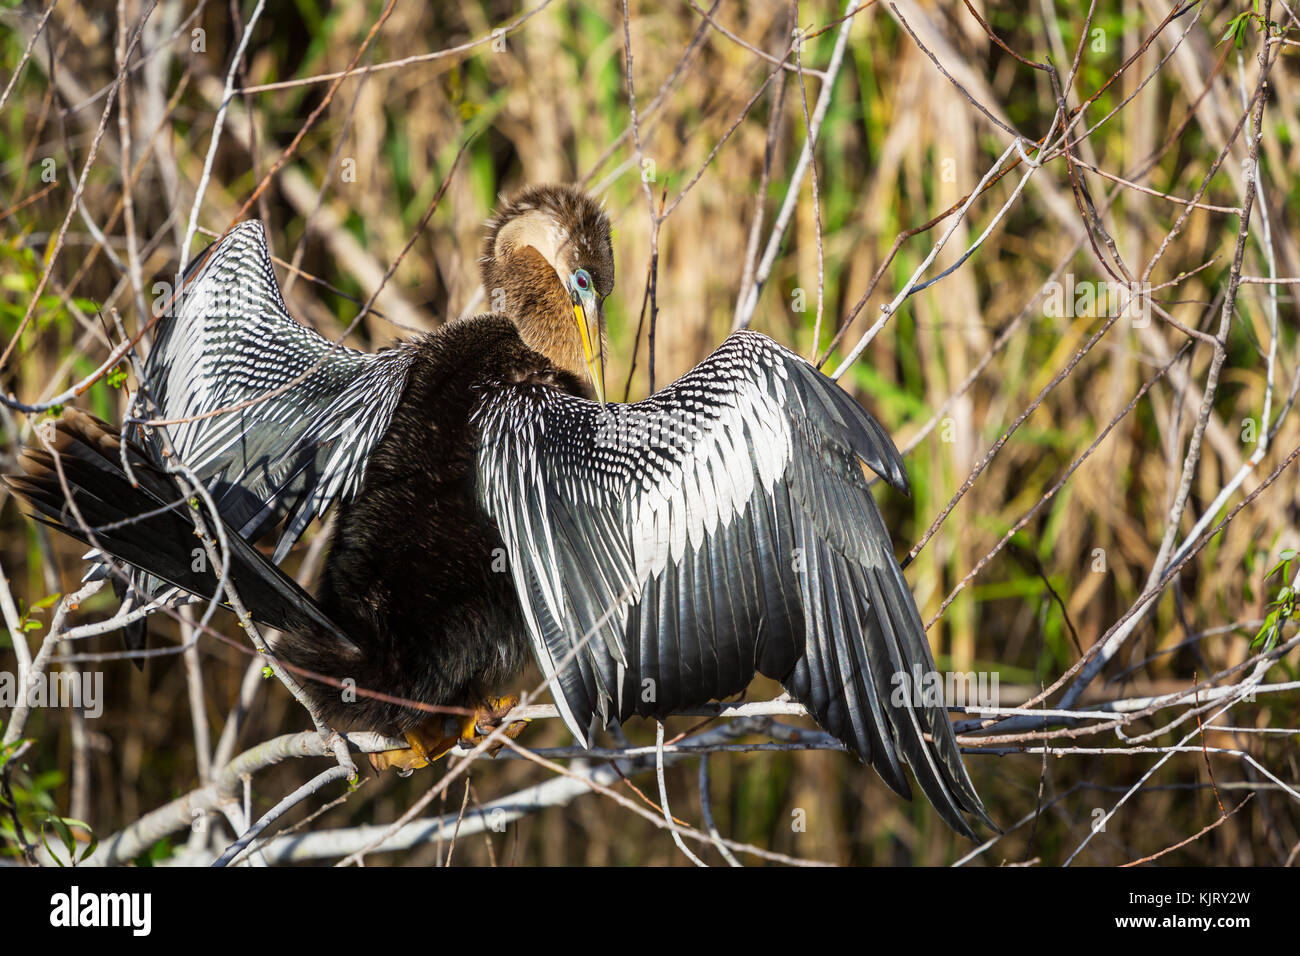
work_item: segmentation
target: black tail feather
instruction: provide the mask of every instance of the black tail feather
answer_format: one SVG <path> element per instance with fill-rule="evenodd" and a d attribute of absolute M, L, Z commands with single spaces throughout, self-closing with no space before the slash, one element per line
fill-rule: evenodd
<path fill-rule="evenodd" d="M 33 507 L 38 520 L 151 575 L 200 598 L 210 598 L 217 590 L 220 568 L 213 569 L 186 509 L 200 506 L 198 500 L 184 501 L 176 484 L 138 448 L 128 442 L 126 452 L 135 482 L 123 471 L 121 441 L 115 429 L 90 414 L 67 408 L 59 419 L 45 425 L 45 447 L 26 448 L 19 459 L 23 474 L 4 476 L 5 484 Z M 277 629 L 335 643 L 340 654 L 359 655 L 359 650 L 303 589 L 227 525 L 229 580 L 255 621 Z M 221 519 L 203 510 L 208 524 Z"/>

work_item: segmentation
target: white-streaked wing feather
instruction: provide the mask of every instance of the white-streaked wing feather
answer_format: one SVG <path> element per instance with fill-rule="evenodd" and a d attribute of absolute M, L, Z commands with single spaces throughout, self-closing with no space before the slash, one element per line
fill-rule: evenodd
<path fill-rule="evenodd" d="M 982 813 L 941 707 L 890 706 L 891 675 L 915 667 L 934 670 L 923 628 L 869 491 L 860 461 L 905 491 L 903 464 L 885 431 L 839 388 L 801 359 L 760 334 L 739 331 L 686 376 L 639 404 L 605 406 L 537 385 L 506 386 L 488 397 L 480 409 L 479 495 L 502 536 L 535 654 L 547 678 L 557 675 L 554 696 L 569 729 L 587 745 L 592 727 L 635 714 L 660 716 L 742 691 L 757 671 L 781 681 L 826 727 L 867 759 L 896 790 L 908 792 L 899 760 L 909 763 L 926 793 L 952 825 L 968 833 L 961 809 Z"/>
<path fill-rule="evenodd" d="M 369 454 L 386 430 L 404 386 L 413 350 L 401 346 L 376 353 L 365 353 L 330 342 L 290 317 L 279 292 L 261 222 L 243 221 L 195 263 L 195 269 L 160 328 L 145 374 L 162 418 L 186 420 L 166 427 L 181 459 L 211 487 L 224 516 L 247 537 L 257 537 L 283 518 L 288 520 L 277 546 L 276 561 L 280 560 L 309 524 L 335 501 L 348 499 L 360 487 Z M 314 367 L 314 371 L 282 393 L 242 408 L 212 415 L 218 409 L 231 409 L 285 387 Z"/>

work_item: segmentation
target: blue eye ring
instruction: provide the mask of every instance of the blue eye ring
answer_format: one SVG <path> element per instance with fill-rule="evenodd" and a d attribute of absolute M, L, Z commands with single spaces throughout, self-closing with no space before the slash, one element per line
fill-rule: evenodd
<path fill-rule="evenodd" d="M 580 292 L 587 292 L 591 290 L 593 286 L 592 280 L 590 274 L 584 269 L 580 268 L 573 273 L 572 280 L 573 287 Z"/>

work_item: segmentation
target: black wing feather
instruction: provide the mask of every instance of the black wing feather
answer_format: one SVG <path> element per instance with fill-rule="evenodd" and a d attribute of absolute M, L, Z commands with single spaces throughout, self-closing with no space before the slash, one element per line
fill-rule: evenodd
<path fill-rule="evenodd" d="M 875 767 L 891 788 L 910 796 L 904 762 L 947 823 L 971 836 L 966 811 L 989 821 L 966 772 L 942 706 L 892 701 L 899 677 L 935 671 L 925 632 L 872 497 L 860 461 L 904 493 L 908 480 L 897 450 L 882 427 L 845 393 L 803 360 L 760 335 L 742 331 L 675 384 L 634 406 L 604 406 L 537 385 L 506 386 L 488 397 L 480 410 L 479 497 L 505 541 L 534 648 L 545 674 L 558 674 L 555 698 L 570 728 L 586 744 L 590 727 L 634 715 L 661 716 L 741 691 L 758 671 L 780 681 L 819 723 Z M 643 421 L 669 423 L 668 432 L 621 427 Z M 581 645 L 571 666 L 562 662 Z"/>
<path fill-rule="evenodd" d="M 182 460 L 205 482 L 225 520 L 251 541 L 285 520 L 273 560 L 280 561 L 312 520 L 337 500 L 346 500 L 360 487 L 368 455 L 387 428 L 404 385 L 413 350 L 404 346 L 367 354 L 331 342 L 294 320 L 286 309 L 273 270 L 262 223 L 252 220 L 240 223 L 194 261 L 173 307 L 162 317 L 145 368 L 146 381 L 163 419 L 187 419 L 166 428 Z M 264 397 L 314 368 L 305 379 L 272 398 Z M 245 407 L 202 418 L 215 410 L 231 408 L 254 399 L 265 399 Z"/>

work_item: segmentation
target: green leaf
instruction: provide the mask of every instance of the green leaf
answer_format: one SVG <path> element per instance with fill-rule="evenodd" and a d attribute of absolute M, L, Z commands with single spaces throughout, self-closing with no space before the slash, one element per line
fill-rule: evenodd
<path fill-rule="evenodd" d="M 22 745 L 31 742 L 32 738 L 20 738 L 7 745 L 0 746 L 0 770 L 7 764 Z"/>
<path fill-rule="evenodd" d="M 1263 624 L 1252 639 L 1251 646 L 1254 649 L 1264 644 L 1276 630 L 1280 616 L 1280 611 L 1275 609 L 1267 615 Z"/>
<path fill-rule="evenodd" d="M 145 867 L 151 866 L 172 856 L 173 850 L 172 840 L 168 837 L 164 837 L 155 843 L 145 852 L 137 856 L 133 861 L 136 866 Z"/>
<path fill-rule="evenodd" d="M 41 826 L 41 836 L 42 842 L 50 858 L 61 868 L 66 865 L 53 850 L 50 845 L 46 836 L 45 825 Z"/>
<path fill-rule="evenodd" d="M 83 820 L 50 814 L 41 826 L 42 841 L 51 857 L 61 867 L 66 865 L 50 847 L 46 834 L 47 827 L 53 830 L 68 852 L 68 863 L 75 866 L 78 862 L 83 862 L 97 849 L 97 839 L 91 826 Z M 90 836 L 85 848 L 79 855 L 77 851 L 78 842 L 72 831 L 73 826 L 85 831 Z"/>
<path fill-rule="evenodd" d="M 56 592 L 38 600 L 31 607 L 32 610 L 43 609 L 49 608 L 55 604 L 62 595 Z"/>
<path fill-rule="evenodd" d="M 98 844 L 98 839 L 92 827 L 83 821 L 69 821 L 85 830 L 88 835 L 88 839 L 84 849 L 79 857 L 78 862 L 84 862 L 96 851 Z"/>

